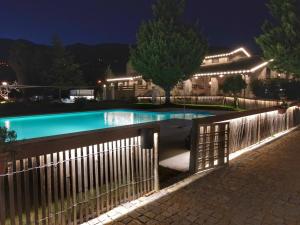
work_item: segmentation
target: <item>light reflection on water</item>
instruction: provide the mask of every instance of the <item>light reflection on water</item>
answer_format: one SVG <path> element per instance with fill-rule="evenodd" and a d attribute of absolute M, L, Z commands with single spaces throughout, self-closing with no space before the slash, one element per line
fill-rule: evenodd
<path fill-rule="evenodd" d="M 5 118 L 0 119 L 0 127 L 6 127 L 17 132 L 18 140 L 29 139 L 64 134 L 86 131 L 135 124 L 172 119 L 190 119 L 211 116 L 212 114 L 205 112 L 198 113 L 196 112 L 188 112 L 184 114 L 183 112 L 151 112 L 132 110 L 107 110 L 103 111 L 86 112 L 74 113 L 69 113 L 45 115 L 28 116 Z"/>

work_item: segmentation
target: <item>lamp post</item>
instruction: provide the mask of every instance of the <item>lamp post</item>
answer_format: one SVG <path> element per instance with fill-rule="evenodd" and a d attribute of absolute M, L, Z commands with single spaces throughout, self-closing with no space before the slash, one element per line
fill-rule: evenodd
<path fill-rule="evenodd" d="M 111 83 L 111 99 L 114 100 L 115 100 L 115 87 L 114 83 Z"/>
<path fill-rule="evenodd" d="M 105 87 L 107 87 L 105 83 L 103 86 L 103 100 L 107 100 L 107 94 L 106 91 L 107 93 L 107 88 Z"/>

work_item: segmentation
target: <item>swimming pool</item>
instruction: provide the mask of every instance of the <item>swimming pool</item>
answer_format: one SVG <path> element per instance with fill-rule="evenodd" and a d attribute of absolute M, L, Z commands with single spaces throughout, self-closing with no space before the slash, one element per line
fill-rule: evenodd
<path fill-rule="evenodd" d="M 214 115 L 207 112 L 171 112 L 153 112 L 134 110 L 127 110 L 106 110 L 87 112 L 66 113 L 43 115 L 39 115 L 15 117 L 0 118 L 0 127 L 6 127 L 10 130 L 16 131 L 18 140 L 30 139 L 65 134 L 101 129 L 122 126 L 142 123 L 166 120 L 171 119 L 190 119 L 210 116 Z"/>

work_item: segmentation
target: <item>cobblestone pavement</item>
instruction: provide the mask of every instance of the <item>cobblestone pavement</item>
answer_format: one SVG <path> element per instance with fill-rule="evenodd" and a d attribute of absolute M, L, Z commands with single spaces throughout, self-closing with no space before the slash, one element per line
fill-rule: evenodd
<path fill-rule="evenodd" d="M 119 225 L 127 224 L 132 225 L 144 224 L 151 225 L 174 225 L 178 224 L 183 225 L 189 224 L 248 225 L 300 225 L 300 129 L 272 143 L 265 146 L 260 149 L 246 154 L 231 162 L 230 167 L 216 171 L 209 175 L 196 181 L 184 188 L 136 210 L 110 224 Z"/>

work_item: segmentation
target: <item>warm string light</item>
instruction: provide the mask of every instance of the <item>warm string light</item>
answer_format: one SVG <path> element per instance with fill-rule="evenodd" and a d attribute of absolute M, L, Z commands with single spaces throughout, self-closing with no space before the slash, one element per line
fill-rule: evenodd
<path fill-rule="evenodd" d="M 240 52 L 243 52 L 248 58 L 251 57 L 251 54 L 245 50 L 246 49 L 242 47 L 240 48 L 239 48 L 231 52 L 222 54 L 207 56 L 204 58 L 207 59 L 219 58 L 233 55 Z"/>
<path fill-rule="evenodd" d="M 108 82 L 125 81 L 132 81 L 136 79 L 140 79 L 143 77 L 141 76 L 136 76 L 132 77 L 127 77 L 113 78 L 105 80 Z"/>
<path fill-rule="evenodd" d="M 251 69 L 245 70 L 226 71 L 207 73 L 203 73 L 195 74 L 194 77 L 196 79 L 201 76 L 218 76 L 223 79 L 224 75 L 229 75 L 242 74 L 253 73 L 262 68 L 266 66 L 271 62 L 274 60 L 270 60 L 268 61 L 263 63 L 256 66 Z M 205 60 L 210 59 L 224 57 L 236 54 L 236 53 L 243 52 L 249 59 L 251 56 L 251 54 L 243 47 L 241 47 L 231 52 L 222 54 L 207 56 L 206 55 Z M 128 81 L 132 81 L 136 79 L 142 79 L 142 76 L 135 76 L 130 77 L 124 77 L 107 79 L 106 81 L 109 82 Z"/>
<path fill-rule="evenodd" d="M 238 74 L 253 73 L 262 68 L 266 66 L 271 62 L 274 60 L 270 60 L 270 61 L 265 62 L 256 66 L 249 70 L 243 70 L 227 71 L 218 72 L 206 73 L 202 73 L 194 75 L 194 77 L 207 76 L 219 76 L 229 75 Z"/>

